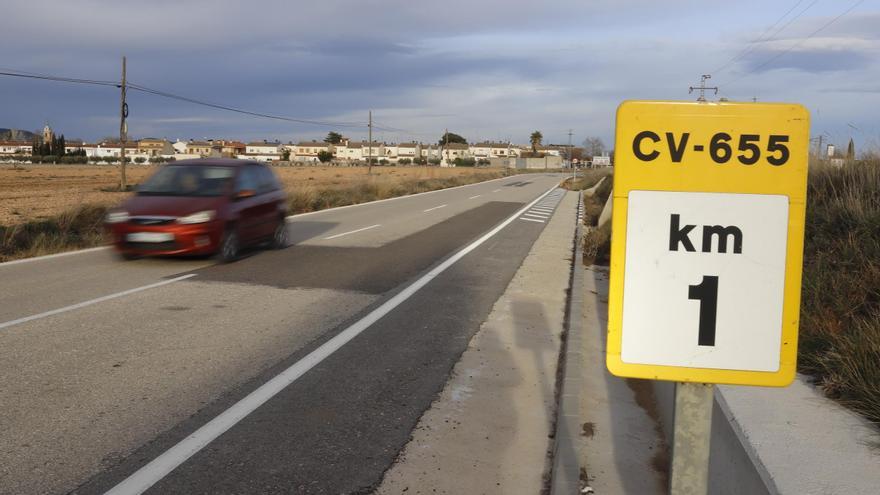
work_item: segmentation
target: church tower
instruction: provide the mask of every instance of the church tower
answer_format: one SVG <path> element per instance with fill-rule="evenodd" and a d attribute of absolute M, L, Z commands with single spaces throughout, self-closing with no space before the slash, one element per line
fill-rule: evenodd
<path fill-rule="evenodd" d="M 54 138 L 54 133 L 48 123 L 43 127 L 42 135 L 43 143 L 52 143 Z"/>

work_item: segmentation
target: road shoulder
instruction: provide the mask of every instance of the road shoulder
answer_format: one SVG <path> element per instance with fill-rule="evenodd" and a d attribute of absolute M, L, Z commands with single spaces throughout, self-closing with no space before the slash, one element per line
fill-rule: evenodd
<path fill-rule="evenodd" d="M 387 473 L 376 493 L 385 494 L 404 493 L 539 493 L 547 486 L 555 420 L 557 367 L 562 338 L 571 265 L 577 203 L 577 193 L 568 193 L 479 331 L 471 340 L 440 396 L 422 416 L 409 442 Z"/>

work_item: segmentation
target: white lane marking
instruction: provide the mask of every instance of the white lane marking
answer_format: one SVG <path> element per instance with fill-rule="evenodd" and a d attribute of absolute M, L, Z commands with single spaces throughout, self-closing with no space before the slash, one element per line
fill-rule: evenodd
<path fill-rule="evenodd" d="M 162 286 L 196 276 L 195 273 L 186 275 L 144 286 L 139 287 L 108 295 L 45 312 L 5 322 L 0 324 L 0 329 L 10 327 L 15 325 L 81 308 L 109 300 L 121 297 L 142 291 Z"/>
<path fill-rule="evenodd" d="M 444 204 L 439 206 L 438 206 L 423 210 L 423 212 L 428 212 L 442 208 L 446 207 L 447 205 L 448 204 Z"/>
<path fill-rule="evenodd" d="M 521 217 L 520 220 L 529 221 L 540 223 L 544 223 L 544 221 L 542 220 L 535 219 L 523 217 Z"/>
<path fill-rule="evenodd" d="M 530 210 L 531 211 L 551 212 L 554 211 L 554 208 L 545 208 L 535 207 Z"/>
<path fill-rule="evenodd" d="M 472 243 L 459 251 L 374 310 L 329 340 L 300 360 L 258 388 L 197 430 L 109 490 L 105 495 L 140 495 L 188 459 L 314 367 L 375 323 L 465 256 L 494 236 L 547 194 L 556 189 L 555 185 L 551 189 Z"/>
<path fill-rule="evenodd" d="M 0 268 L 35 261 L 39 261 L 78 254 L 82 254 L 102 250 L 109 249 L 111 246 L 102 246 L 99 247 L 77 250 L 41 256 L 16 260 L 0 263 Z"/>
<path fill-rule="evenodd" d="M 360 232 L 375 228 L 381 226 L 381 224 L 377 224 L 370 226 L 338 234 L 323 238 L 325 240 L 329 240 L 337 238 L 351 234 Z"/>
<path fill-rule="evenodd" d="M 527 213 L 522 216 L 529 217 L 544 219 L 550 218 L 550 215 L 543 215 L 531 213 Z"/>
<path fill-rule="evenodd" d="M 501 191 L 501 189 L 496 189 L 491 192 L 494 193 Z"/>
<path fill-rule="evenodd" d="M 475 199 L 481 197 L 481 195 L 474 195 L 476 196 L 472 196 L 467 199 Z"/>

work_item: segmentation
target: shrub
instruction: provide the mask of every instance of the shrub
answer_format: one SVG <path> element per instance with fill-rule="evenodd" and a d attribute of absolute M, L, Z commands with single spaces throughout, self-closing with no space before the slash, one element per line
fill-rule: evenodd
<path fill-rule="evenodd" d="M 863 161 L 840 168 L 811 167 L 808 188 L 799 354 L 799 370 L 810 375 L 826 394 L 862 414 L 876 424 L 880 425 L 880 342 L 880 207 L 880 161 Z"/>
<path fill-rule="evenodd" d="M 318 159 L 321 163 L 325 163 L 330 162 L 333 158 L 333 154 L 329 151 L 322 150 L 317 153 L 317 157 Z"/>
<path fill-rule="evenodd" d="M 408 158 L 402 158 L 398 160 L 398 164 L 403 165 L 407 165 L 411 163 L 411 160 Z"/>
<path fill-rule="evenodd" d="M 133 161 L 137 164 L 142 164 L 146 162 L 146 158 L 142 157 L 136 157 Z"/>

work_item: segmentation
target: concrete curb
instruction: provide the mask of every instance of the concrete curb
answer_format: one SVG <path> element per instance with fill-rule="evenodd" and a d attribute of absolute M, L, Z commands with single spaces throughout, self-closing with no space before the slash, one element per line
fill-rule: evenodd
<path fill-rule="evenodd" d="M 565 326 L 566 330 L 562 353 L 562 378 L 557 412 L 551 475 L 551 495 L 570 495 L 580 492 L 580 459 L 577 451 L 564 447 L 577 444 L 580 424 L 582 420 L 579 409 L 580 393 L 584 385 L 582 380 L 584 363 L 583 348 L 583 319 L 581 313 L 584 294 L 584 269 L 582 261 L 583 254 L 581 242 L 582 226 L 581 222 L 577 221 L 572 251 L 573 255 L 569 295 L 566 307 Z M 583 192 L 578 197 L 577 219 L 581 218 L 583 206 Z"/>

